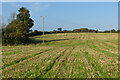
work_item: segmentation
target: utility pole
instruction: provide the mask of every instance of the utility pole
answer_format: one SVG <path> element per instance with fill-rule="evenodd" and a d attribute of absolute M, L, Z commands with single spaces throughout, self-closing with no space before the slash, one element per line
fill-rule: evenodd
<path fill-rule="evenodd" d="M 43 44 L 44 42 L 44 20 L 45 16 L 41 16 L 43 19 Z"/>

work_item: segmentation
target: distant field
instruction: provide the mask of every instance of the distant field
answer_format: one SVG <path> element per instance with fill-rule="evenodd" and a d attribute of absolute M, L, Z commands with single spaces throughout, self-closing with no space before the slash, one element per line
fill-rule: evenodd
<path fill-rule="evenodd" d="M 43 36 L 35 36 L 30 38 L 33 39 L 37 41 L 38 42 L 37 44 L 13 46 L 3 46 L 2 49 L 2 59 L 3 63 L 2 70 L 3 68 L 2 74 L 2 78 L 10 78 L 8 77 L 17 78 L 36 78 L 34 77 L 43 78 L 117 78 L 118 76 L 118 34 L 116 33 L 62 33 L 58 34 L 51 34 L 45 35 L 45 40 L 47 41 L 43 44 L 41 43 L 42 37 Z"/>

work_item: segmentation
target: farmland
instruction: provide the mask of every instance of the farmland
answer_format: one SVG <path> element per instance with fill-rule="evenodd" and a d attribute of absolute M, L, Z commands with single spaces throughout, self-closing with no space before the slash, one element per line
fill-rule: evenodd
<path fill-rule="evenodd" d="M 42 35 L 30 37 L 31 39 L 36 40 L 36 44 L 25 45 L 13 46 L 2 46 L 2 78 L 11 78 L 9 77 L 16 78 L 64 78 L 117 78 L 118 76 L 118 34 L 116 33 L 60 33 L 58 34 L 49 34 L 45 35 L 45 40 L 46 40 L 45 44 L 41 43 L 42 39 Z"/>

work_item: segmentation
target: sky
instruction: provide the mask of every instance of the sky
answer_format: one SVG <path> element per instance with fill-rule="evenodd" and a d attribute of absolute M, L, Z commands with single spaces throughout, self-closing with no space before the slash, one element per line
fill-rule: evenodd
<path fill-rule="evenodd" d="M 8 24 L 8 20 L 10 17 L 12 12 L 15 12 L 16 14 L 20 13 L 18 11 L 20 7 L 24 7 L 28 9 L 29 9 L 31 17 L 34 21 L 34 26 L 30 29 L 35 30 L 37 30 L 42 31 L 43 27 L 42 25 L 43 25 L 41 16 L 45 16 L 45 31 L 48 31 L 57 30 L 57 28 L 61 28 L 64 30 L 70 30 L 83 28 L 96 29 L 100 30 L 101 31 L 115 29 L 117 30 L 118 28 L 118 3 L 116 2 L 2 2 L 2 17 L 3 23 Z"/>
<path fill-rule="evenodd" d="M 119 2 L 119 0 L 0 0 L 3 2 Z"/>

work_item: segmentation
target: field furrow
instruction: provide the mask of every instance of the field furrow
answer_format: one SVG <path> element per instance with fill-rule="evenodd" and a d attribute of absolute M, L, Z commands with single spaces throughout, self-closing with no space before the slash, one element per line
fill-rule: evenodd
<path fill-rule="evenodd" d="M 4 69 L 4 68 L 12 65 L 17 64 L 20 62 L 33 57 L 40 54 L 50 50 L 52 49 L 47 49 L 49 50 L 41 51 L 38 53 L 33 54 L 29 55 L 27 55 L 23 57 L 23 55 L 20 56 L 19 54 L 19 58 L 15 59 L 14 58 L 12 62 L 12 60 L 6 61 L 6 63 L 1 64 L 3 65 L 2 69 Z M 16 57 L 17 57 L 17 56 L 16 55 Z M 3 59 L 4 59 L 4 58 L 3 57 Z"/>
<path fill-rule="evenodd" d="M 17 64 L 9 66 L 9 68 L 6 68 L 4 70 L 10 72 L 10 75 L 9 76 L 11 75 L 13 76 L 12 74 L 13 74 L 12 71 L 14 72 L 14 69 L 17 69 L 15 71 L 17 71 L 17 73 L 19 73 L 20 76 L 24 76 L 24 74 L 26 74 L 26 72 L 28 70 L 28 72 L 30 74 L 30 72 L 32 71 L 30 70 L 33 66 L 35 66 L 35 68 L 34 69 L 36 69 L 36 66 L 38 66 L 38 63 L 40 65 L 41 64 L 41 66 L 40 67 L 42 67 L 42 64 L 43 66 L 46 65 L 47 66 L 46 64 L 49 64 L 50 63 L 53 62 L 53 59 L 56 59 L 57 56 L 59 56 L 61 54 L 59 53 L 59 55 L 55 53 L 58 53 L 60 51 L 61 52 L 61 49 L 63 49 L 63 48 L 59 48 L 59 49 L 57 49 L 55 48 L 56 50 L 50 50 L 50 51 L 47 51 L 42 54 L 36 55 L 28 58 L 28 59 L 26 59 L 24 61 L 22 61 Z M 52 57 L 54 55 L 54 57 Z M 29 70 L 31 71 L 29 72 Z M 45 62 L 45 63 L 42 63 Z M 29 68 L 29 69 L 26 69 Z M 4 72 L 7 73 L 7 72 Z M 53 53 L 51 54 L 51 53 Z M 38 62 L 38 61 L 40 61 Z M 39 62 L 41 62 L 39 63 Z M 8 70 L 9 69 L 9 71 Z M 21 69 L 23 69 L 21 70 Z M 52 58 L 52 59 L 51 58 Z M 27 64 L 26 64 L 27 63 Z M 36 65 L 36 66 L 35 66 Z M 47 68 L 47 67 L 46 67 Z M 20 73 L 19 73 L 20 72 Z M 16 75 L 16 74 L 15 74 Z M 21 75 L 20 74 L 21 74 Z M 28 76 L 28 75 L 27 76 Z"/>

